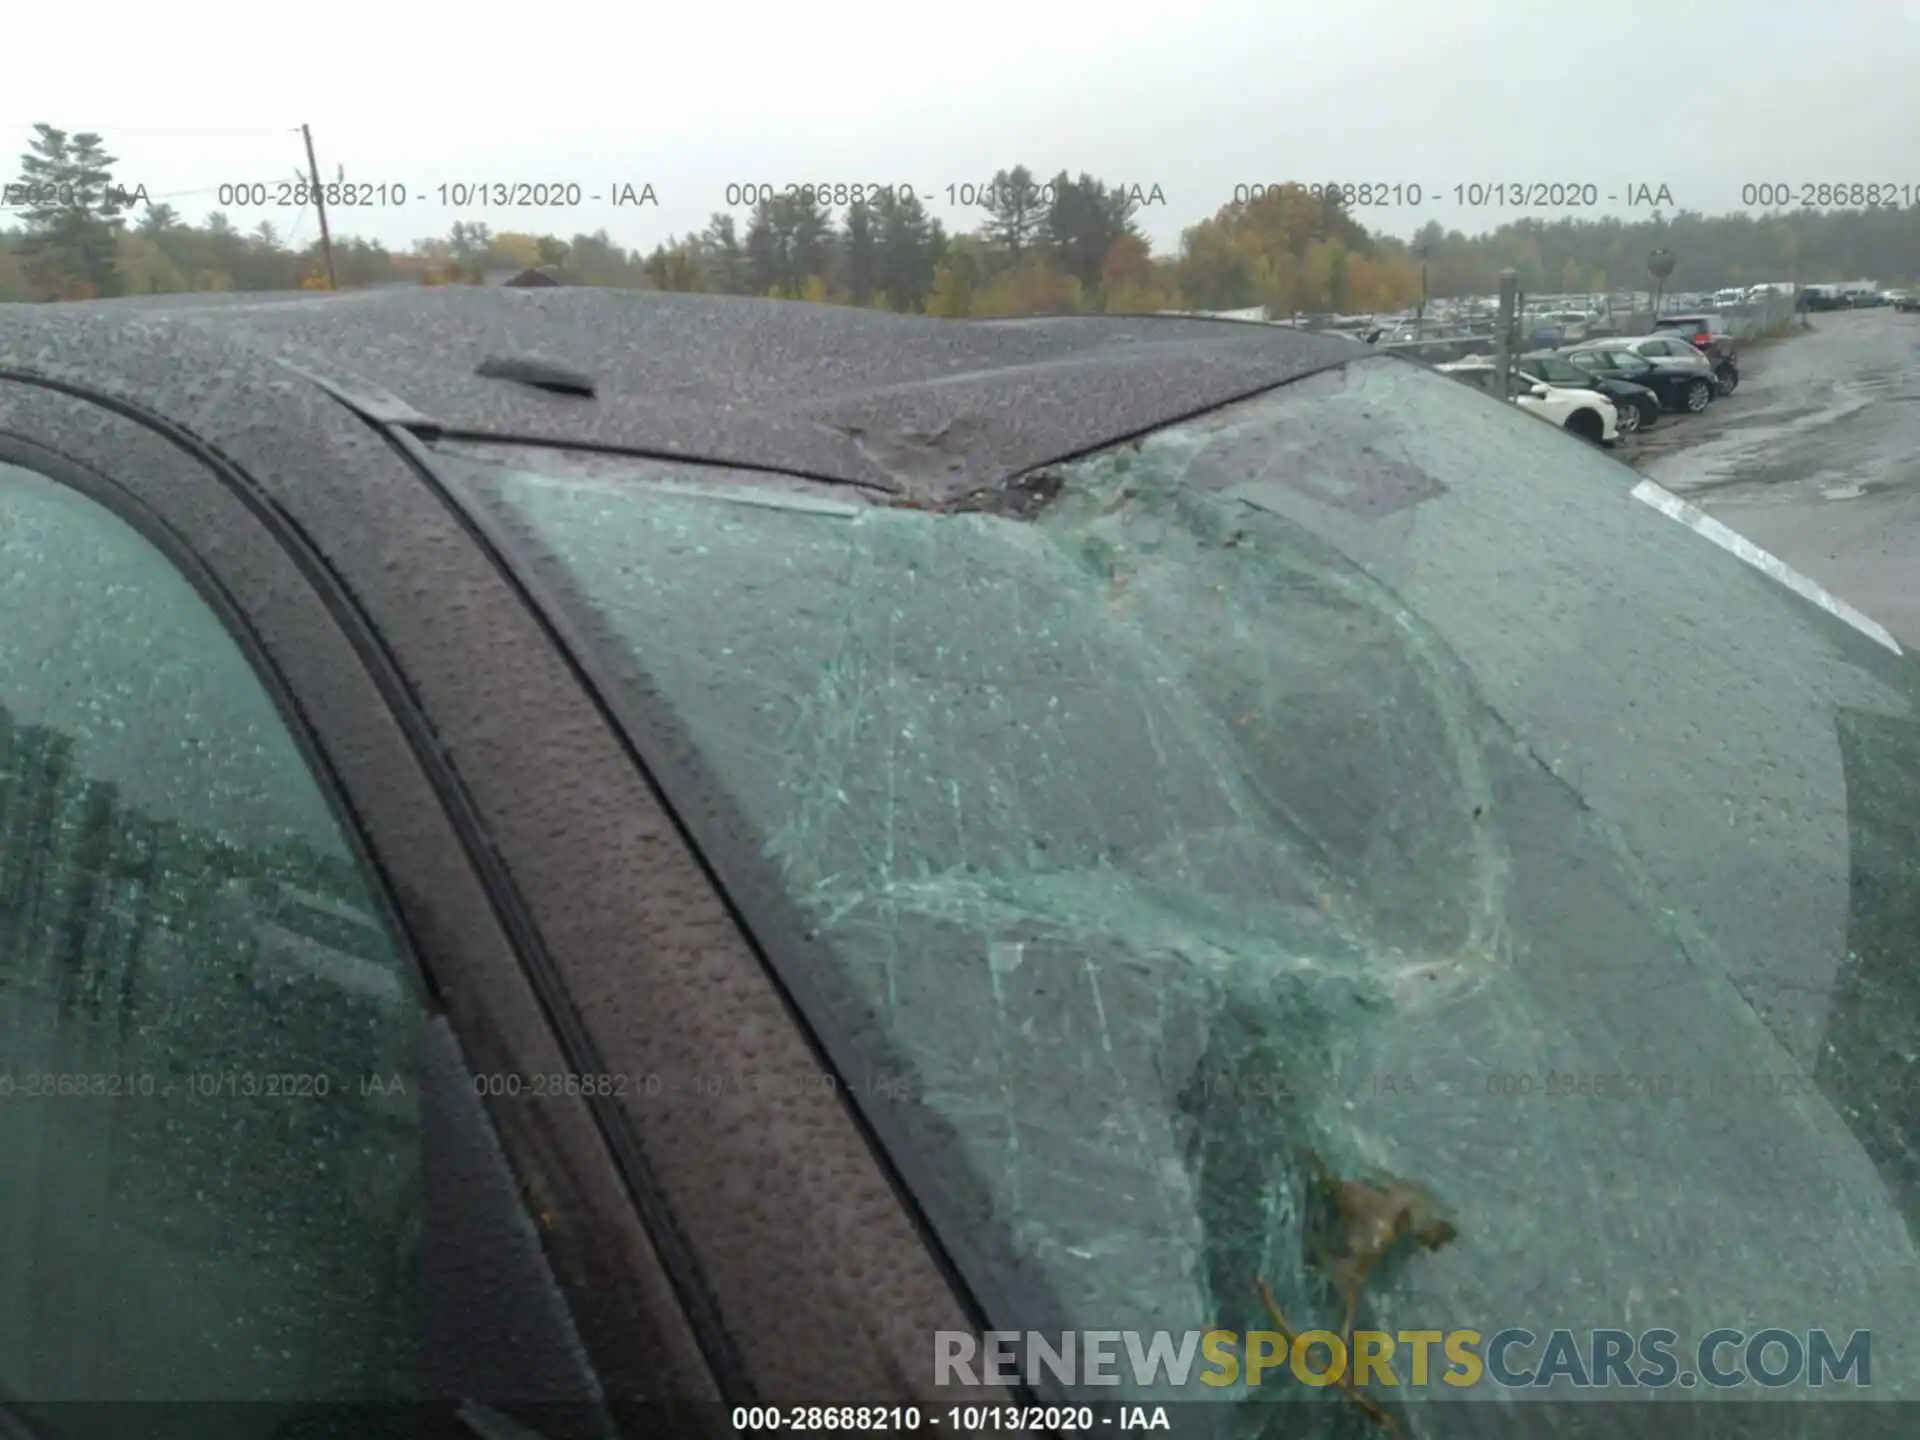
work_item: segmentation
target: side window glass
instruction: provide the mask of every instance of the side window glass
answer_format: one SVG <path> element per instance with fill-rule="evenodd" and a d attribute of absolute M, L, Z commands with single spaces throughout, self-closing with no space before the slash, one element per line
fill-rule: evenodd
<path fill-rule="evenodd" d="M 115 1401 L 376 1402 L 411 1398 L 419 1330 L 415 1270 L 423 1144 L 413 1057 L 426 1010 L 364 874 L 289 728 L 224 623 L 164 554 L 106 508 L 33 472 L 0 465 L 0 1403 Z M 287 1414 L 272 1403 L 249 1406 L 239 1434 L 272 1436 Z M 71 1433 L 58 1405 L 41 1418 L 53 1434 Z"/>

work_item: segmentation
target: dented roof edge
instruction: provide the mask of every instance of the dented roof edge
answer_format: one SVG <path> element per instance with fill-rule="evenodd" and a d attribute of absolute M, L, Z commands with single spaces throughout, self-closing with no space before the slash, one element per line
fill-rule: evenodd
<path fill-rule="evenodd" d="M 1150 436 L 1275 393 L 1310 377 L 1345 368 L 1357 361 L 1398 358 L 1365 354 L 1348 355 L 1157 420 L 1150 425 L 1107 436 L 1002 473 L 984 477 L 953 460 L 961 450 L 952 437 L 968 428 L 970 416 L 957 412 L 932 434 L 875 437 L 853 426 L 847 432 L 862 449 L 901 481 L 901 496 L 893 505 L 938 513 L 991 513 L 1018 519 L 1035 519 L 1061 490 L 1063 468 L 1129 444 L 1137 448 Z"/>

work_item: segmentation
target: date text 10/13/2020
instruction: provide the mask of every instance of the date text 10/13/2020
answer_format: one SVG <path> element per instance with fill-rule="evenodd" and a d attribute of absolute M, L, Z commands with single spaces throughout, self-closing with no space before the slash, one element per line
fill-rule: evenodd
<path fill-rule="evenodd" d="M 315 185 L 293 180 L 229 182 L 216 187 L 216 202 L 224 209 L 311 209 L 317 202 L 337 209 L 401 209 L 431 205 L 444 209 L 572 209 L 588 203 L 620 208 L 658 208 L 662 202 L 656 189 L 650 182 L 615 179 L 596 184 L 570 180 L 504 181 L 478 179 L 410 185 L 399 181 L 369 182 L 336 181 Z"/>
<path fill-rule="evenodd" d="M 400 1074 L 341 1077 L 322 1072 L 277 1072 L 232 1070 L 181 1072 L 28 1072 L 16 1075 L 11 1069 L 0 1069 L 0 1101 L 219 1100 L 223 1099 L 324 1100 L 354 1096 L 380 1096 L 407 1093 L 407 1082 Z"/>
<path fill-rule="evenodd" d="M 931 1408 L 910 1405 L 786 1406 L 734 1406 L 728 1419 L 734 1433 L 807 1433 L 833 1431 L 872 1431 L 890 1434 L 925 1430 L 933 1434 L 1030 1434 L 1034 1436 L 1117 1431 L 1172 1430 L 1166 1406 L 1115 1403 L 1098 1405 L 1034 1406 L 971 1404 Z"/>
<path fill-rule="evenodd" d="M 1458 208 L 1526 210 L 1577 210 L 1609 205 L 1633 209 L 1671 208 L 1676 203 L 1669 185 L 1658 182 L 1630 182 L 1491 180 L 1437 184 L 1391 179 L 1372 179 L 1355 182 L 1288 181 L 1243 183 L 1233 187 L 1232 198 L 1235 203 L 1256 203 L 1266 200 L 1301 199 L 1313 202 L 1337 202 L 1345 208 L 1393 208 L 1416 209 L 1432 204 L 1447 204 Z"/>

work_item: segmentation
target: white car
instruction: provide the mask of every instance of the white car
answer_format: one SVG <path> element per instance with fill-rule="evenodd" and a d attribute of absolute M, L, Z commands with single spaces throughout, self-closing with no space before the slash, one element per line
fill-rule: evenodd
<path fill-rule="evenodd" d="M 1746 303 L 1748 291 L 1738 288 L 1716 290 L 1709 305 L 1713 308 L 1741 307 Z"/>
<path fill-rule="evenodd" d="M 1522 410 L 1596 444 L 1611 446 L 1619 440 L 1618 409 L 1611 400 L 1597 391 L 1551 385 L 1515 372 L 1509 376 L 1509 395 Z M 1439 365 L 1434 368 L 1466 383 L 1486 385 L 1495 370 L 1492 362 L 1485 357 L 1472 357 Z"/>

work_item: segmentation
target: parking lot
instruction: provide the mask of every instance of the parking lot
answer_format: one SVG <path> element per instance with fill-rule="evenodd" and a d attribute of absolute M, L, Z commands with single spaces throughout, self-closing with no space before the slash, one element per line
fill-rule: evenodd
<path fill-rule="evenodd" d="M 1742 385 L 1699 416 L 1667 416 L 1653 432 L 1624 442 L 1615 453 L 1665 487 L 1694 502 L 1880 622 L 1905 643 L 1920 647 L 1920 316 L 1883 309 L 1815 314 L 1812 332 L 1741 348 Z"/>

